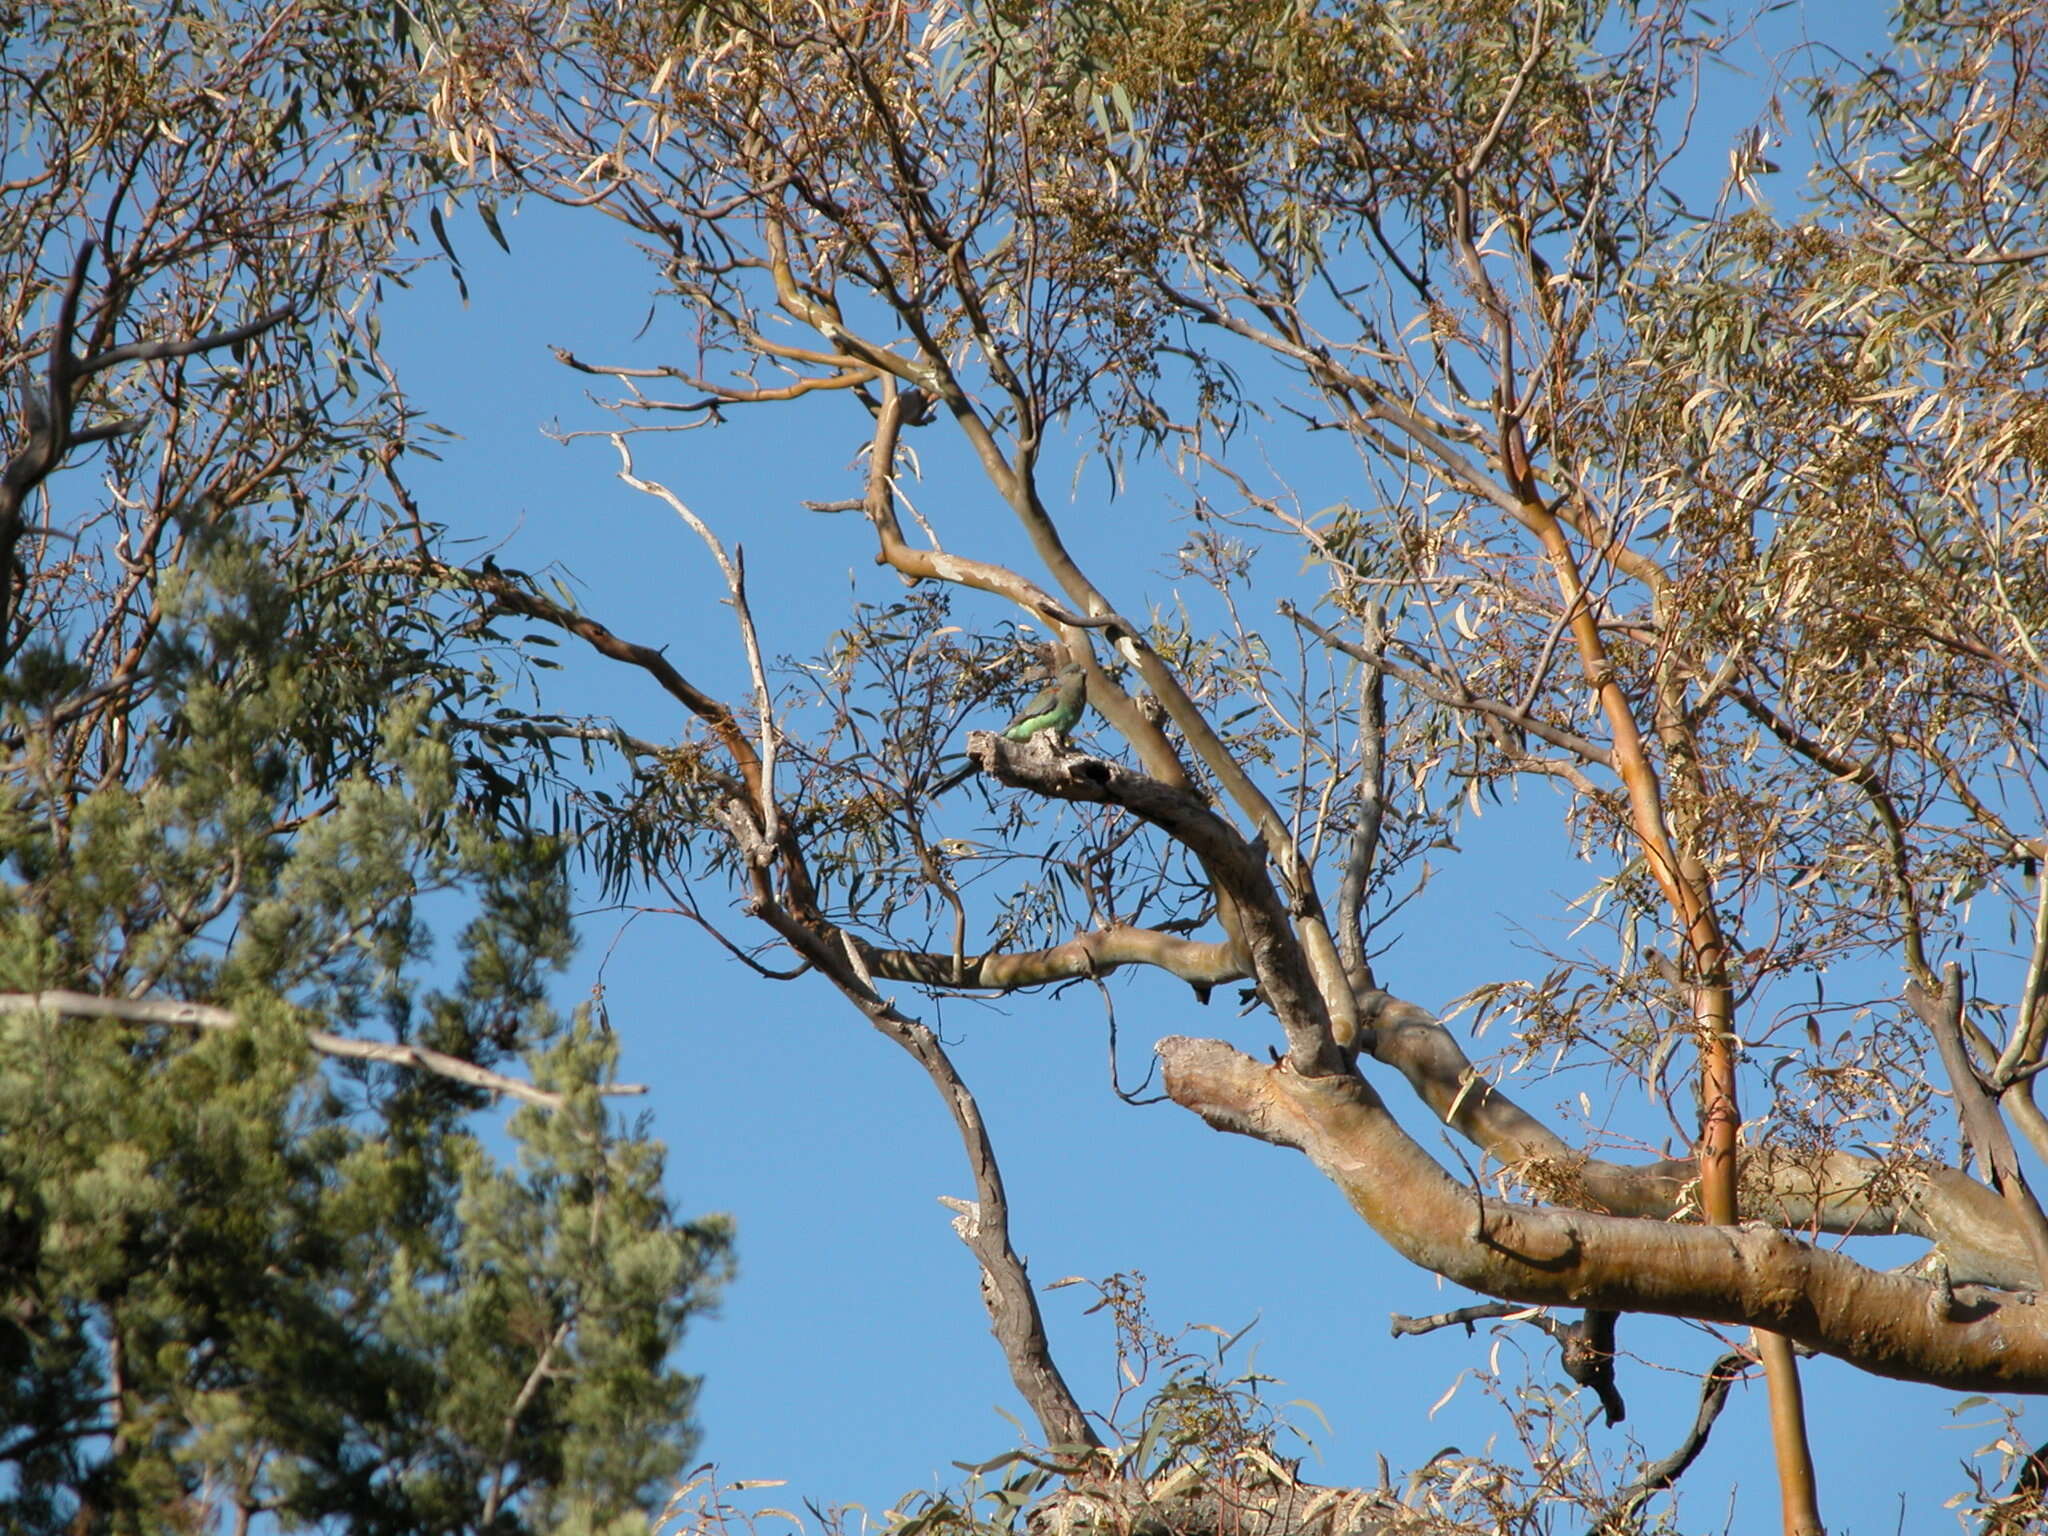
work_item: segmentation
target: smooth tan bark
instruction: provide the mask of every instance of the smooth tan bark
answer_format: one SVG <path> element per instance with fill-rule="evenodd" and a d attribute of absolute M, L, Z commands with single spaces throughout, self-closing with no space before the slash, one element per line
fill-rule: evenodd
<path fill-rule="evenodd" d="M 1739 1166 L 1740 1216 L 1814 1234 L 1915 1236 L 1941 1245 L 1952 1280 L 2031 1290 L 2040 1284 L 2025 1235 L 2000 1195 L 1958 1169 L 1937 1165 L 1906 1167 L 1834 1151 L 1796 1159 L 1772 1149 L 1744 1149 Z M 1370 1024 L 1374 1059 L 1399 1071 L 1431 1113 L 1500 1163 L 1542 1200 L 1624 1216 L 1670 1220 L 1696 1205 L 1697 1159 L 1689 1157 L 1630 1164 L 1592 1157 L 1572 1145 L 1481 1076 L 1453 1035 L 1426 1010 L 1379 993 L 1360 1008 Z"/>
<path fill-rule="evenodd" d="M 1532 1207 L 1500 1201 L 1455 1180 L 1404 1132 L 1369 1085 L 1355 1076 L 1305 1078 L 1284 1065 L 1261 1065 L 1222 1042 L 1175 1037 L 1159 1043 L 1169 1095 L 1216 1127 L 1301 1150 L 1335 1183 L 1378 1234 L 1412 1262 L 1477 1291 L 1530 1303 L 1649 1312 L 1768 1329 L 1875 1374 L 1976 1391 L 2048 1391 L 2048 1312 L 2034 1297 L 1946 1285 L 1871 1269 L 1758 1224 L 1713 1227 Z"/>

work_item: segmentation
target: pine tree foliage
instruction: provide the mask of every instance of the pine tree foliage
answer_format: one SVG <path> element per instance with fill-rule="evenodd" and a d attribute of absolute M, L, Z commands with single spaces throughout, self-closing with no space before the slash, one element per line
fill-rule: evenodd
<path fill-rule="evenodd" d="M 0 1276 L 0 1526 L 26 1532 L 244 1529 L 598 1531 L 642 1528 L 693 1444 L 694 1382 L 671 1363 L 686 1318 L 716 1295 L 730 1248 L 720 1220 L 682 1221 L 665 1191 L 662 1147 L 615 1113 L 617 1044 L 598 1012 L 556 1013 L 547 990 L 572 948 L 563 841 L 532 811 L 526 791 L 551 769 L 544 742 L 485 728 L 525 672 L 518 653 L 415 571 L 442 536 L 405 493 L 401 458 L 431 441 L 380 358 L 374 308 L 435 183 L 418 141 L 418 63 L 394 6 L 225 4 L 140 6 L 93 2 L 0 7 L 0 120 L 8 135 L 0 213 L 0 370 L 11 400 L 0 445 Z M 493 1081 L 534 1100 L 498 1122 Z"/>

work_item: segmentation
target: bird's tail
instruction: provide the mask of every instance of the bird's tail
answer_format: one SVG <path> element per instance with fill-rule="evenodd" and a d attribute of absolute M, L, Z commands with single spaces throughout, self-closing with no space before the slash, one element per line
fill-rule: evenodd
<path fill-rule="evenodd" d="M 927 792 L 928 796 L 935 797 L 946 793 L 965 781 L 979 771 L 979 765 L 970 757 L 959 767 L 932 785 Z"/>

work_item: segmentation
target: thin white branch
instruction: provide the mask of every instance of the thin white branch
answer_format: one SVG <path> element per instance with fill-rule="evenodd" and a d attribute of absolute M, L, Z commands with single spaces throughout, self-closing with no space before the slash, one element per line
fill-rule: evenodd
<path fill-rule="evenodd" d="M 765 844 L 772 848 L 779 840 L 778 810 L 774 791 L 777 739 L 769 689 L 755 625 L 747 601 L 742 553 L 730 558 L 708 526 L 665 485 L 638 478 L 631 453 L 623 434 L 613 432 L 609 437 L 620 457 L 619 479 L 635 489 L 665 501 L 707 545 L 724 576 L 743 639 L 754 686 L 761 737 L 761 804 L 758 808 Z"/>
<path fill-rule="evenodd" d="M 213 1029 L 237 1029 L 244 1022 L 230 1010 L 211 1005 L 163 1000 L 123 999 L 63 990 L 32 993 L 0 993 L 0 1014 L 46 1013 L 62 1018 L 101 1019 Z M 552 1110 L 560 1110 L 567 1101 L 563 1095 L 425 1047 L 356 1039 L 308 1028 L 305 1039 L 316 1052 L 336 1058 L 372 1060 L 428 1071 Z M 641 1084 L 599 1085 L 598 1093 L 611 1096 L 636 1096 L 648 1091 Z"/>

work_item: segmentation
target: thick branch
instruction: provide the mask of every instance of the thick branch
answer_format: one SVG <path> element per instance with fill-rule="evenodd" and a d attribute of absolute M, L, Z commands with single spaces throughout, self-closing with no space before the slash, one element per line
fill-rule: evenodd
<path fill-rule="evenodd" d="M 1304 1077 L 1282 1064 L 1266 1068 L 1222 1042 L 1175 1037 L 1159 1044 L 1169 1095 L 1216 1127 L 1304 1151 L 1383 1238 L 1413 1263 L 1483 1293 L 1535 1303 L 1646 1312 L 1769 1329 L 1872 1373 L 1966 1390 L 2048 1392 L 2048 1316 L 2031 1302 L 1984 1290 L 1941 1287 L 1897 1273 L 1882 1273 L 1758 1225 L 1706 1227 L 1528 1207 L 1490 1199 L 1454 1179 L 1403 1132 L 1373 1090 L 1357 1077 Z"/>
<path fill-rule="evenodd" d="M 1290 1039 L 1298 1064 L 1307 1069 L 1319 1060 L 1335 1063 L 1339 1048 L 1353 1045 L 1358 1028 L 1336 944 L 1322 910 L 1311 872 L 1283 819 L 1216 734 L 1172 670 L 1136 629 L 1124 620 L 1073 559 L 1037 492 L 1026 454 L 1015 466 L 1004 456 L 990 429 L 947 372 L 935 388 L 982 461 L 984 469 L 1022 523 L 1037 553 L 1066 592 L 1130 662 L 1226 794 L 1256 826 L 1286 891 L 1296 931 L 1290 942 L 1315 982 L 1302 999 L 1303 1011 L 1290 1016 Z M 1163 779 L 1178 780 L 1183 770 L 1159 727 L 1091 671 L 1091 696 L 1134 745 L 1149 768 Z M 910 553 L 894 530 L 893 503 L 886 482 L 888 462 L 878 451 L 867 506 L 884 543 L 881 558 L 897 564 Z M 887 420 L 876 446 L 894 445 Z M 943 360 L 934 354 L 934 370 L 944 370 Z"/>
<path fill-rule="evenodd" d="M 1916 981 L 1907 983 L 1907 999 L 1931 1032 L 1950 1080 L 1964 1135 L 2006 1203 L 2032 1251 L 2038 1273 L 2048 1277 L 2048 1220 L 2028 1185 L 1994 1093 L 1981 1081 L 1962 1038 L 1963 988 L 1961 967 L 1953 961 L 1944 967 L 1940 992 L 1930 992 Z"/>
<path fill-rule="evenodd" d="M 1912 1169 L 1838 1152 L 1796 1158 L 1753 1148 L 1741 1157 L 1738 1179 L 1744 1218 L 1760 1218 L 1790 1229 L 1851 1236 L 1904 1235 L 1939 1242 L 1956 1277 L 2013 1290 L 2035 1289 L 2041 1280 L 2027 1243 L 2001 1196 L 1957 1169 L 1931 1165 Z M 1630 1165 L 1587 1156 L 1480 1076 L 1453 1035 L 1422 1007 L 1375 993 L 1361 1000 L 1374 1059 L 1397 1069 L 1436 1117 L 1501 1164 L 1532 1193 L 1548 1202 L 1623 1216 L 1668 1220 L 1698 1206 L 1697 1161 L 1689 1158 Z"/>

